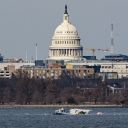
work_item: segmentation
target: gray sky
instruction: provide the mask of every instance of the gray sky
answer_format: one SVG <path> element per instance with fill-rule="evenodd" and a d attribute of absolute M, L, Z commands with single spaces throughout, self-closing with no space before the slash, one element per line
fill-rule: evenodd
<path fill-rule="evenodd" d="M 38 43 L 38 59 L 45 59 L 48 55 L 48 49 L 51 44 L 51 39 L 53 35 L 55 29 L 62 21 L 64 10 L 65 3 L 67 4 L 71 22 L 77 29 L 81 38 L 81 43 L 84 48 L 110 48 L 110 24 L 113 23 L 114 25 L 114 29 L 115 49 L 116 53 L 120 53 L 127 54 L 128 52 L 128 13 L 127 15 L 128 9 L 128 0 L 0 0 L 0 49 L 2 54 L 7 58 L 25 58 L 25 54 L 26 48 L 28 51 L 28 58 L 31 59 L 32 57 L 35 58 L 35 44 Z M 97 55 L 102 58 L 103 53 L 97 51 Z M 89 55 L 92 53 L 84 51 L 84 54 Z"/>

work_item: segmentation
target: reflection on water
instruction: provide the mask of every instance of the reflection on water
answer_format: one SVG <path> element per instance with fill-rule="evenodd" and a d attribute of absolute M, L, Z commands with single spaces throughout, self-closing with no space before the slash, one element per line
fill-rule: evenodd
<path fill-rule="evenodd" d="M 30 109 L 26 108 L 28 109 L 0 109 L 0 128 L 128 128 L 128 109 L 126 108 L 92 108 L 92 110 L 89 115 L 71 115 L 53 115 L 55 109 L 54 108 L 36 109 Z M 97 112 L 101 112 L 104 114 L 101 116 L 97 115 Z"/>

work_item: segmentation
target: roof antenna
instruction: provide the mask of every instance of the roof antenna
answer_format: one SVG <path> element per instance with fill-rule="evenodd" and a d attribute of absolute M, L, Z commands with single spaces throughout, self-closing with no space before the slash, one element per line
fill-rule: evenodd
<path fill-rule="evenodd" d="M 112 23 L 111 26 L 111 47 L 110 50 L 112 55 L 114 52 L 114 39 L 113 34 L 114 28 Z"/>
<path fill-rule="evenodd" d="M 28 62 L 28 53 L 26 48 L 26 62 Z"/>
<path fill-rule="evenodd" d="M 35 53 L 36 51 L 35 55 L 36 54 L 35 58 L 36 56 L 35 60 L 37 60 L 37 42 L 36 44 Z"/>

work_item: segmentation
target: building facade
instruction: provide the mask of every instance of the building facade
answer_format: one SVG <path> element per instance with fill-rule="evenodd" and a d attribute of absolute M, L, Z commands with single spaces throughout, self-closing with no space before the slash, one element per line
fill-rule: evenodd
<path fill-rule="evenodd" d="M 17 70 L 21 68 L 21 66 L 26 66 L 24 65 L 29 66 L 35 66 L 35 63 L 31 62 L 19 62 L 12 60 L 14 61 L 8 60 L 9 61 L 0 63 L 0 78 L 11 78 L 13 73 L 14 75 L 16 71 Z"/>
<path fill-rule="evenodd" d="M 128 77 L 128 62 L 124 61 L 118 61 L 120 62 L 114 61 L 99 60 L 88 60 L 84 61 L 80 61 L 76 63 L 72 62 L 72 64 L 70 61 L 70 64 L 76 65 L 74 64 L 81 65 L 96 66 L 100 66 L 100 73 L 105 73 L 109 74 L 109 76 L 114 74 L 116 73 L 118 74 L 118 78 L 121 78 Z M 115 75 L 114 76 L 115 78 Z"/>

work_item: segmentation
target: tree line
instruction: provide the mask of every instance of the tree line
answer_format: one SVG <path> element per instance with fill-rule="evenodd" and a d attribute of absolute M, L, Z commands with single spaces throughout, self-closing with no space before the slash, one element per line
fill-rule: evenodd
<path fill-rule="evenodd" d="M 22 78 L 18 78 L 14 77 L 10 79 L 0 79 L 0 104 L 45 104 L 95 104 L 107 104 L 105 103 L 112 104 L 127 104 L 128 102 L 128 93 L 127 89 L 128 79 L 116 80 L 109 80 L 103 81 L 99 78 L 83 78 L 71 77 L 67 75 L 63 74 L 59 79 L 40 79 L 36 78 L 30 79 L 26 77 Z M 119 93 L 113 93 L 108 89 L 108 85 L 113 84 L 123 87 L 125 82 L 125 87 L 123 92 Z"/>

